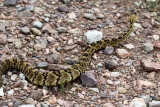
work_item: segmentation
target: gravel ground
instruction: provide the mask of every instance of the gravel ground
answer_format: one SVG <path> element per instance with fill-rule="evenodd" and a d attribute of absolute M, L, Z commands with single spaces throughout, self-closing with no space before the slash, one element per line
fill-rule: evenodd
<path fill-rule="evenodd" d="M 128 39 L 116 47 L 108 47 L 94 54 L 91 63 L 86 72 L 79 78 L 65 85 L 65 89 L 61 90 L 58 86 L 52 87 L 39 87 L 25 80 L 25 76 L 23 74 L 15 73 L 17 70 L 10 71 L 5 75 L 3 75 L 3 86 L 0 90 L 0 107 L 6 106 L 11 107 L 81 107 L 160 107 L 160 103 L 159 99 L 160 95 L 160 85 L 159 81 L 160 73 L 160 16 L 159 9 L 155 10 L 155 12 L 149 10 L 143 1 L 135 0 L 85 0 L 4 0 L 0 0 L 0 60 L 2 60 L 13 57 L 21 58 L 28 62 L 31 65 L 43 71 L 56 70 L 67 68 L 76 62 L 78 57 L 85 47 L 90 42 L 107 38 L 115 38 L 128 28 L 129 23 L 126 21 L 132 10 L 136 11 L 138 18 L 138 22 L 134 24 L 134 30 Z"/>

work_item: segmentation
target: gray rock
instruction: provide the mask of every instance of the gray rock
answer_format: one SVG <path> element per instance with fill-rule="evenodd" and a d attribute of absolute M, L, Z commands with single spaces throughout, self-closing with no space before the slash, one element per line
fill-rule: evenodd
<path fill-rule="evenodd" d="M 24 9 L 20 11 L 18 11 L 18 17 L 22 18 L 26 17 L 30 17 L 32 14 L 29 9 Z"/>
<path fill-rule="evenodd" d="M 58 87 L 52 87 L 48 89 L 55 95 L 58 95 L 59 90 Z"/>
<path fill-rule="evenodd" d="M 21 48 L 22 46 L 22 41 L 18 39 L 17 38 L 14 42 L 15 47 L 17 48 Z"/>
<path fill-rule="evenodd" d="M 5 32 L 6 30 L 5 29 L 6 27 L 10 27 L 11 25 L 12 24 L 8 21 L 2 20 L 0 20 L 0 31 Z"/>
<path fill-rule="evenodd" d="M 17 2 L 17 0 L 5 0 L 4 3 L 5 6 L 16 6 Z"/>
<path fill-rule="evenodd" d="M 34 49 L 39 50 L 45 49 L 47 45 L 48 41 L 47 43 L 47 39 L 43 38 L 39 38 L 38 40 L 37 38 L 35 42 L 37 43 L 34 45 Z"/>
<path fill-rule="evenodd" d="M 98 25 L 99 28 L 103 28 L 108 25 L 111 24 L 107 21 L 104 22 Z"/>
<path fill-rule="evenodd" d="M 19 107 L 22 103 L 23 102 L 17 99 L 14 99 L 14 107 Z"/>
<path fill-rule="evenodd" d="M 97 84 L 98 82 L 95 78 L 93 74 L 88 72 L 86 72 L 82 74 L 80 78 L 82 82 L 83 85 L 89 86 L 93 86 Z"/>
<path fill-rule="evenodd" d="M 91 20 L 94 20 L 95 18 L 95 16 L 93 14 L 87 13 L 85 15 L 84 13 L 84 18 Z"/>
<path fill-rule="evenodd" d="M 105 68 L 111 70 L 118 68 L 117 67 L 117 62 L 115 61 L 110 60 L 106 60 L 105 63 Z"/>
<path fill-rule="evenodd" d="M 49 22 L 49 18 L 47 17 L 45 18 L 44 19 L 45 22 Z"/>
<path fill-rule="evenodd" d="M 67 28 L 65 27 L 60 27 L 56 30 L 60 33 L 66 33 L 67 32 Z"/>
<path fill-rule="evenodd" d="M 7 42 L 7 37 L 5 35 L 1 34 L 0 35 L 0 44 L 6 44 Z"/>
<path fill-rule="evenodd" d="M 68 13 L 69 11 L 69 10 L 68 6 L 64 5 L 60 5 L 58 8 L 58 11 L 63 12 L 64 12 Z"/>
<path fill-rule="evenodd" d="M 26 6 L 26 9 L 30 11 L 34 11 L 35 7 L 32 5 L 28 5 L 30 6 Z"/>
<path fill-rule="evenodd" d="M 84 0 L 76 0 L 76 2 L 82 2 Z"/>
<path fill-rule="evenodd" d="M 52 63 L 57 64 L 59 60 L 60 57 L 59 54 L 53 53 L 55 54 L 50 55 L 49 59 Z"/>
<path fill-rule="evenodd" d="M 154 44 L 149 43 L 145 43 L 144 46 L 144 48 L 146 52 L 150 52 L 154 50 L 153 45 Z"/>
<path fill-rule="evenodd" d="M 8 102 L 0 101 L 0 107 L 8 107 Z"/>
<path fill-rule="evenodd" d="M 60 0 L 62 1 L 62 3 L 68 4 L 72 1 L 70 0 Z"/>
<path fill-rule="evenodd" d="M 108 46 L 104 49 L 104 53 L 108 55 L 109 55 L 113 54 L 114 50 L 114 48 L 110 46 Z"/>
<path fill-rule="evenodd" d="M 44 68 L 48 66 L 48 63 L 46 62 L 39 62 L 37 65 L 37 67 Z"/>
<path fill-rule="evenodd" d="M 42 92 L 38 90 L 34 90 L 30 93 L 30 97 L 34 99 L 35 100 L 39 100 L 42 96 Z"/>
<path fill-rule="evenodd" d="M 28 98 L 26 99 L 25 100 L 26 105 L 27 104 L 31 104 L 35 105 L 36 104 L 34 100 L 32 98 Z"/>
<path fill-rule="evenodd" d="M 160 101 L 153 101 L 148 103 L 149 107 L 160 107 Z"/>
<path fill-rule="evenodd" d="M 72 65 L 76 63 L 76 61 L 75 60 L 71 58 L 67 58 L 66 61 L 67 64 Z"/>
<path fill-rule="evenodd" d="M 35 21 L 33 24 L 33 27 L 38 28 L 42 28 L 43 25 L 44 24 L 39 21 Z"/>
<path fill-rule="evenodd" d="M 30 33 L 30 29 L 26 26 L 24 27 L 22 27 L 21 32 L 24 34 L 26 34 Z"/>

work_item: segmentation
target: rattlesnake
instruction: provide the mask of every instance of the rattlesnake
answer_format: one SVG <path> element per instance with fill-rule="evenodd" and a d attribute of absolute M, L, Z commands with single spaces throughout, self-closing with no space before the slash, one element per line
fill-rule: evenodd
<path fill-rule="evenodd" d="M 62 70 L 56 71 L 44 72 L 40 72 L 35 69 L 29 65 L 25 62 L 17 58 L 12 58 L 4 60 L 5 61 L 0 61 L 0 87 L 2 87 L 2 74 L 7 71 L 12 69 L 16 69 L 25 74 L 25 75 L 30 82 L 37 85 L 42 86 L 52 86 L 69 82 L 77 78 L 86 70 L 87 66 L 89 66 L 91 59 L 92 55 L 97 51 L 103 49 L 107 46 L 115 46 L 126 39 L 130 34 L 133 30 L 133 25 L 137 18 L 136 14 L 131 14 L 128 19 L 129 23 L 130 21 L 130 25 L 129 29 L 120 36 L 117 38 L 101 40 L 96 42 L 94 42 L 88 45 L 85 50 L 81 55 L 78 60 L 76 64 L 72 65 L 70 68 Z"/>

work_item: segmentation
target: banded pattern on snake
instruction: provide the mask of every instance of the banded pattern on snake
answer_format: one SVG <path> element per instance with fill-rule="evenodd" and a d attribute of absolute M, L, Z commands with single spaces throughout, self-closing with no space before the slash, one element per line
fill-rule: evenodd
<path fill-rule="evenodd" d="M 79 58 L 77 63 L 71 66 L 70 68 L 62 70 L 56 71 L 44 72 L 40 72 L 35 69 L 29 65 L 25 62 L 21 60 L 16 58 L 15 60 L 14 58 L 3 60 L 5 61 L 0 61 L 0 87 L 2 87 L 2 77 L 3 73 L 9 71 L 7 70 L 16 69 L 20 71 L 20 72 L 24 73 L 27 78 L 31 83 L 41 86 L 52 86 L 69 82 L 77 78 L 86 70 L 87 66 L 89 66 L 91 59 L 92 55 L 97 51 L 103 49 L 107 46 L 115 46 L 119 44 L 121 42 L 127 39 L 127 38 L 133 30 L 133 23 L 137 21 L 137 17 L 136 14 L 131 14 L 128 19 L 129 23 L 130 21 L 130 25 L 129 29 L 120 36 L 118 38 L 108 39 L 103 40 L 99 41 L 89 44 L 85 50 Z"/>

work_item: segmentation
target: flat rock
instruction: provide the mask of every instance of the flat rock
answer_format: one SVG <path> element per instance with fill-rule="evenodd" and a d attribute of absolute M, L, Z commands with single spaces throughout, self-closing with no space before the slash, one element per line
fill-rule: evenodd
<path fill-rule="evenodd" d="M 123 58 L 128 58 L 126 57 L 130 56 L 130 54 L 127 50 L 123 49 L 116 49 L 116 55 L 117 53 L 118 57 Z"/>
<path fill-rule="evenodd" d="M 98 82 L 95 78 L 93 74 L 88 72 L 86 72 L 82 74 L 80 78 L 82 82 L 83 85 L 89 86 L 93 86 L 97 84 Z"/>
<path fill-rule="evenodd" d="M 87 13 L 85 15 L 84 13 L 84 18 L 91 20 L 94 20 L 96 18 L 93 14 Z"/>
<path fill-rule="evenodd" d="M 5 0 L 4 3 L 5 6 L 16 6 L 17 2 L 17 0 Z"/>
<path fill-rule="evenodd" d="M 129 49 L 133 49 L 134 47 L 134 45 L 130 44 L 125 44 L 124 46 Z"/>
<path fill-rule="evenodd" d="M 141 64 L 143 68 L 147 71 L 160 71 L 160 63 L 156 62 L 152 62 L 151 59 L 141 59 Z"/>
<path fill-rule="evenodd" d="M 63 12 L 64 12 L 68 13 L 69 11 L 69 10 L 68 6 L 64 5 L 60 5 L 58 8 L 58 11 Z"/>
<path fill-rule="evenodd" d="M 30 33 L 30 29 L 26 26 L 24 27 L 22 27 L 21 32 L 24 34 L 26 34 Z"/>
<path fill-rule="evenodd" d="M 145 80 L 137 80 L 137 84 L 139 88 L 142 88 L 143 86 L 148 87 L 155 87 L 157 85 L 152 82 Z"/>
<path fill-rule="evenodd" d="M 46 62 L 39 62 L 37 65 L 37 67 L 44 68 L 48 66 L 48 63 Z"/>

